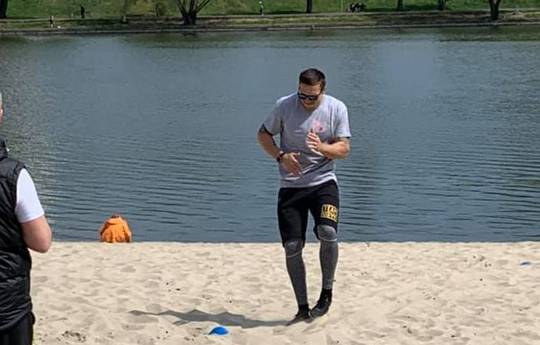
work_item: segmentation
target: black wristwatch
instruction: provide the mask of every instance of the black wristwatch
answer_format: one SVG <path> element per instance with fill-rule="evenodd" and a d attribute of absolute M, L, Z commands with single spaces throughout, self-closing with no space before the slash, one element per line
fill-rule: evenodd
<path fill-rule="evenodd" d="M 279 163 L 284 155 L 285 155 L 285 152 L 281 151 L 280 151 L 279 155 L 276 157 L 276 161 Z"/>

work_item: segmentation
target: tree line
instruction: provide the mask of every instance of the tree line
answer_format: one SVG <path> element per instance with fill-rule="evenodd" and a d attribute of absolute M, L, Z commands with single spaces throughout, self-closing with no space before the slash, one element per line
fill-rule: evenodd
<path fill-rule="evenodd" d="M 184 25 L 196 25 L 197 14 L 211 2 L 211 0 L 174 0 L 177 6 L 183 20 Z M 490 11 L 491 20 L 497 20 L 499 17 L 499 9 L 501 0 L 488 0 Z M 0 19 L 7 18 L 8 0 L 0 0 Z M 306 0 L 306 13 L 313 13 L 313 0 Z M 397 0 L 396 11 L 404 11 L 404 0 Z M 439 10 L 444 10 L 446 7 L 446 0 L 437 0 L 437 5 Z"/>

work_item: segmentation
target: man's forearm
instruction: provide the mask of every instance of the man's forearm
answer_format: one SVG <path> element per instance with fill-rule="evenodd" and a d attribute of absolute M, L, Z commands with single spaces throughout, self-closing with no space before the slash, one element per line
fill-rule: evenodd
<path fill-rule="evenodd" d="M 51 245 L 52 237 L 52 232 L 48 223 L 44 215 L 28 222 L 21 223 L 23 238 L 27 246 L 31 249 L 38 252 L 43 253 L 47 252 Z"/>
<path fill-rule="evenodd" d="M 261 131 L 257 134 L 257 138 L 260 145 L 266 153 L 270 156 L 275 159 L 279 155 L 280 151 L 279 147 L 276 144 L 272 136 L 265 132 L 261 132 Z"/>
<path fill-rule="evenodd" d="M 344 159 L 349 155 L 350 151 L 350 146 L 349 142 L 344 140 L 340 140 L 331 144 L 327 143 L 322 143 L 319 148 L 319 151 L 326 157 L 330 159 Z"/>

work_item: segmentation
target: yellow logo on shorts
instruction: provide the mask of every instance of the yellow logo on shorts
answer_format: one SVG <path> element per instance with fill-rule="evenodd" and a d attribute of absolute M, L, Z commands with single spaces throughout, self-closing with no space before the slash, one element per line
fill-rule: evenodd
<path fill-rule="evenodd" d="M 333 205 L 327 204 L 323 204 L 322 207 L 321 214 L 321 218 L 324 218 L 329 219 L 335 222 L 337 222 L 338 216 L 338 208 Z"/>

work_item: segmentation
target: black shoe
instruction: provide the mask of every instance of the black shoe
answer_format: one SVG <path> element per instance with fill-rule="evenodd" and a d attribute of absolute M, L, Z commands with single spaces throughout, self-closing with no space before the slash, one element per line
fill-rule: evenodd
<path fill-rule="evenodd" d="M 325 291 L 324 290 L 321 294 L 319 299 L 315 307 L 310 310 L 310 314 L 311 318 L 316 318 L 325 315 L 328 311 L 330 307 L 332 300 L 332 296 L 331 292 Z"/>
<path fill-rule="evenodd" d="M 288 322 L 287 325 L 288 326 L 295 324 L 299 322 L 306 321 L 310 319 L 310 312 L 309 308 L 301 308 L 303 309 L 299 309 L 299 310 L 293 319 Z"/>

